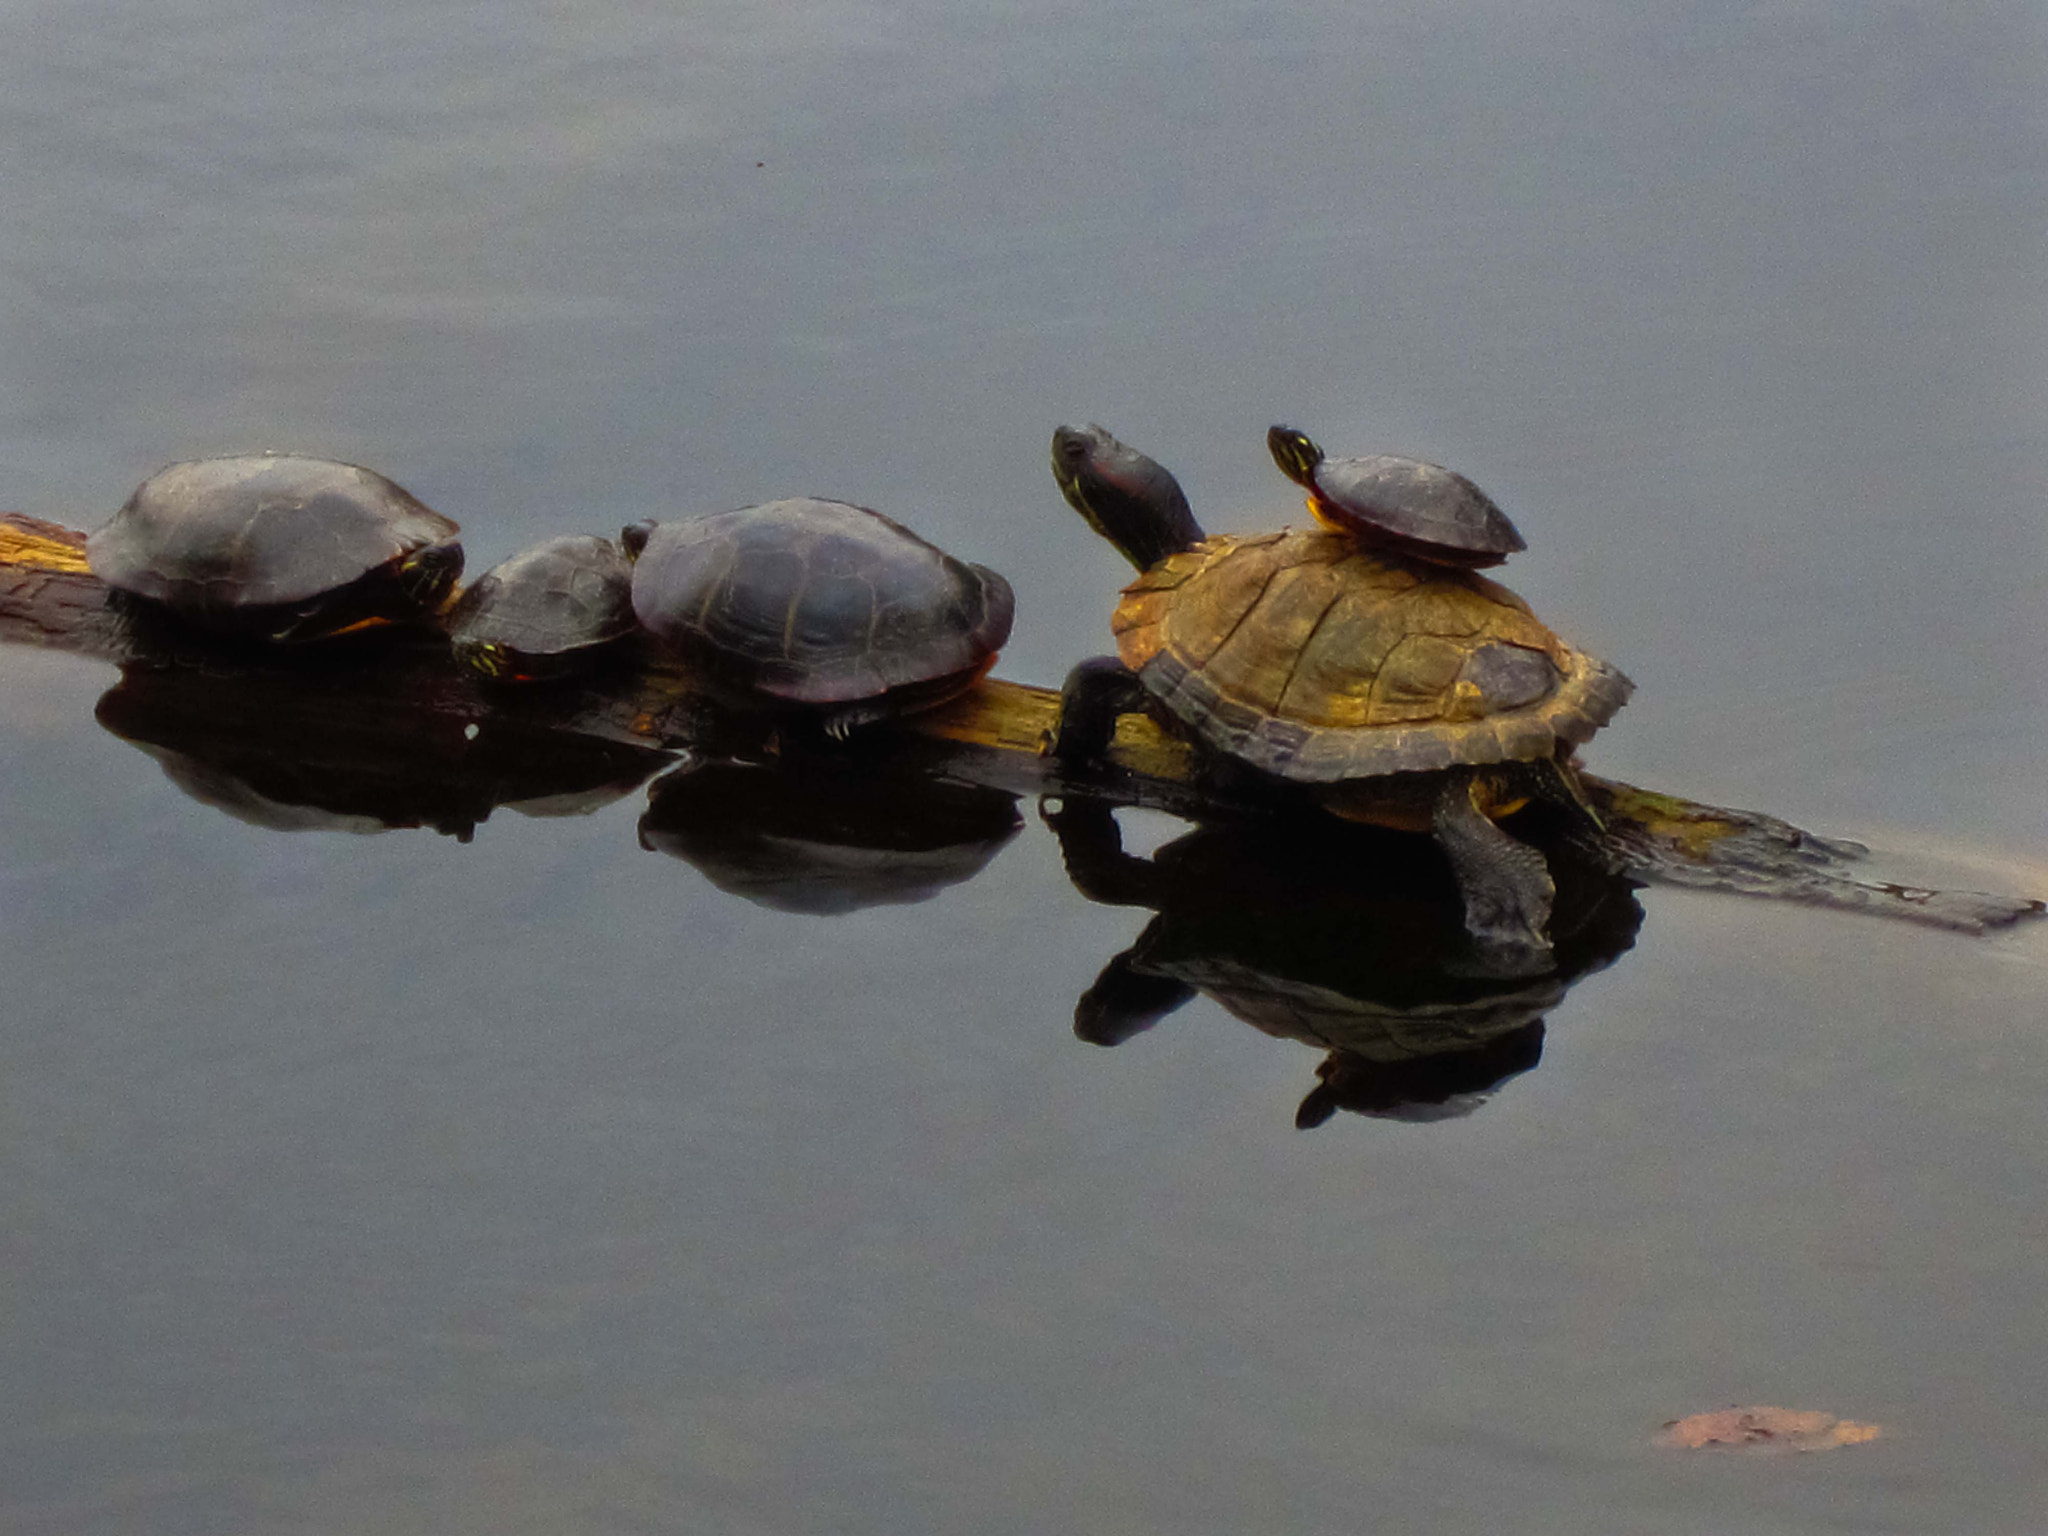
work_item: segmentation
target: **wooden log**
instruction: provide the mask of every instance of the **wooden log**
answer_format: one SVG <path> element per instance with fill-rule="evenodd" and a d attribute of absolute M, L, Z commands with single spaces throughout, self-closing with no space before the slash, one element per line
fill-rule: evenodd
<path fill-rule="evenodd" d="M 296 713 L 301 726 L 379 722 L 422 739 L 516 741 L 530 758 L 546 741 L 610 743 L 622 749 L 757 757 L 781 750 L 782 720 L 719 707 L 684 665 L 647 644 L 588 680 L 535 688 L 494 687 L 455 663 L 439 632 L 387 630 L 300 649 L 231 644 L 206 637 L 110 592 L 87 568 L 82 532 L 20 514 L 0 514 L 0 641 L 57 648 L 111 662 L 132 673 L 177 674 L 189 711 L 210 677 L 263 701 L 248 708 L 247 725 Z M 2026 898 L 1914 888 L 1857 879 L 1848 871 L 1866 852 L 1857 844 L 1816 836 L 1770 816 L 1712 806 L 1588 775 L 1589 792 L 1606 822 L 1605 856 L 1633 878 L 1861 910 L 1961 931 L 1980 932 L 2043 913 L 2043 902 Z M 1188 816 L 1302 813 L 1303 799 L 1283 791 L 1263 793 L 1240 775 L 1208 775 L 1199 755 L 1142 714 L 1120 720 L 1106 767 L 1085 773 L 1066 771 L 1043 751 L 1059 714 L 1056 690 L 990 678 L 950 703 L 871 733 L 863 751 L 885 749 L 909 769 L 1019 794 L 1084 796 Z M 443 820 L 480 819 L 473 807 L 447 810 Z"/>

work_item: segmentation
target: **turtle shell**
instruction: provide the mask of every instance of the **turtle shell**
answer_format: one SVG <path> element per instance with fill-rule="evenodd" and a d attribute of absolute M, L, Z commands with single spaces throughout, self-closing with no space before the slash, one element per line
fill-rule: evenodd
<path fill-rule="evenodd" d="M 359 466 L 294 455 L 258 454 L 175 462 L 144 481 L 112 520 L 88 539 L 87 556 L 92 571 L 114 589 L 158 603 L 189 619 L 221 628 L 262 631 L 280 639 L 310 639 L 368 619 L 412 617 L 438 604 L 462 568 L 458 524 L 433 512 L 392 481 Z"/>
<path fill-rule="evenodd" d="M 1010 632 L 1014 599 L 1008 582 L 993 570 L 959 561 L 881 514 L 847 503 L 801 497 L 652 526 L 635 558 L 631 601 L 642 626 L 658 639 L 751 694 L 777 703 L 824 708 L 842 725 L 931 706 L 964 690 L 987 668 Z"/>
<path fill-rule="evenodd" d="M 1112 621 L 1121 657 L 1168 713 L 1209 746 L 1290 781 L 1325 783 L 1405 772 L 1547 758 L 1590 738 L 1624 704 L 1634 687 L 1619 671 L 1567 646 L 1509 590 L 1472 573 L 1383 559 L 1346 535 L 1320 530 L 1287 530 L 1254 537 L 1212 537 L 1160 563 L 1128 587 Z"/>
<path fill-rule="evenodd" d="M 591 535 L 555 537 L 513 556 L 488 571 L 471 585 L 449 615 L 451 642 L 458 658 L 486 676 L 505 681 L 527 681 L 563 675 L 595 658 L 592 654 L 632 633 L 637 625 L 631 603 L 632 566 L 614 541 Z"/>
<path fill-rule="evenodd" d="M 1268 434 L 1268 446 L 1281 470 L 1310 491 L 1309 510 L 1323 524 L 1409 556 L 1440 564 L 1474 568 L 1496 565 L 1527 545 L 1503 511 L 1471 479 L 1439 465 L 1397 455 L 1327 458 L 1312 440 L 1290 428 L 1276 425 Z"/>

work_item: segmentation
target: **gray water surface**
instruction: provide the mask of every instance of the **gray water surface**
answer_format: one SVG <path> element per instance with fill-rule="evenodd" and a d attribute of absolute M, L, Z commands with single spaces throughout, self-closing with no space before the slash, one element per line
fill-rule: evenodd
<path fill-rule="evenodd" d="M 1111 1531 L 2038 1531 L 2048 1268 L 2048 925 L 1982 941 L 1825 912 L 1652 888 L 1633 944 L 1549 1009 L 1538 1065 L 1439 1114 L 1293 1125 L 1319 1057 L 1200 998 L 1113 1050 L 1074 1038 L 1075 1003 L 1149 919 L 1078 892 L 1038 814 L 930 899 L 815 916 L 735 896 L 641 838 L 642 789 L 575 816 L 493 812 L 471 837 L 254 825 L 93 720 L 111 668 L 15 647 L 0 653 L 0 1380 L 0 1523 L 25 1532 Z M 1002 673 L 1045 683 L 1102 645 L 1122 562 L 1061 505 L 1045 463 L 1054 424 L 1096 419 L 1174 467 L 1214 529 L 1301 518 L 1261 439 L 1281 419 L 1348 450 L 1401 450 L 1455 464 L 1508 507 L 1532 546 L 1503 573 L 1562 633 L 1624 666 L 1641 691 L 1589 755 L 1614 776 L 1872 841 L 1900 877 L 2046 894 L 2048 314 L 2041 290 L 2048 34 L 2029 5 L 1506 6 L 334 5 L 17 5 L 0 24 L 0 421 L 10 507 L 89 527 L 167 459 L 275 445 L 372 463 L 463 524 L 474 570 L 543 535 L 811 492 L 872 504 L 1015 582 L 1020 618 Z M 1869 1447 L 1769 1462 L 1679 1457 L 1649 1444 L 1667 1418 L 1759 1401 L 1833 1410 L 1893 1432 Z M 1128 814 L 1134 850 L 1186 829 Z"/>

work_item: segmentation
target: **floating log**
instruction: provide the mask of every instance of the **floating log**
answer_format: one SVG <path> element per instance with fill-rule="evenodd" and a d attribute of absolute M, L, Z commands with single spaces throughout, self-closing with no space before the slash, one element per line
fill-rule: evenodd
<path fill-rule="evenodd" d="M 682 663 L 646 644 L 588 679 L 537 687 L 492 686 L 456 663 L 438 631 L 385 629 L 305 648 L 259 647 L 214 640 L 110 592 L 87 568 L 82 532 L 32 517 L 0 513 L 0 641 L 55 648 L 107 661 L 129 672 L 177 673 L 180 688 L 202 688 L 209 677 L 253 688 L 270 712 L 289 707 L 329 725 L 397 721 L 424 737 L 517 739 L 529 756 L 551 739 L 588 753 L 593 742 L 654 753 L 757 756 L 785 750 L 786 723 L 766 714 L 738 714 L 714 704 Z M 1622 872 L 1641 880 L 1862 910 L 1967 933 L 2001 927 L 2044 912 L 2042 901 L 1972 892 L 1940 891 L 1858 879 L 1851 870 L 1867 851 L 1855 843 L 1817 836 L 1767 815 L 1717 807 L 1588 775 L 1589 792 L 1606 823 L 1602 852 Z M 1190 818 L 1300 812 L 1300 797 L 1262 791 L 1242 775 L 1208 775 L 1198 754 L 1143 715 L 1120 720 L 1106 766 L 1080 774 L 1044 755 L 1059 708 L 1055 690 L 990 678 L 945 706 L 863 733 L 862 753 L 886 750 L 917 771 L 1018 794 L 1073 796 L 1164 810 Z"/>

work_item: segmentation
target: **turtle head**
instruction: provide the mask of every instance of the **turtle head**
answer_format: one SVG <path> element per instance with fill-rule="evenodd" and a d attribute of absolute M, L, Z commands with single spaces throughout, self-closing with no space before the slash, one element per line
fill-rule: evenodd
<path fill-rule="evenodd" d="M 1271 454 L 1282 473 L 1298 484 L 1313 491 L 1315 472 L 1324 459 L 1323 449 L 1304 433 L 1283 425 L 1273 425 L 1267 433 L 1267 445 Z"/>
<path fill-rule="evenodd" d="M 424 612 L 436 612 L 445 604 L 462 572 L 464 557 L 460 542 L 446 540 L 411 551 L 399 561 L 396 574 L 401 590 Z"/>
<path fill-rule="evenodd" d="M 656 527 L 655 520 L 645 519 L 621 527 L 620 544 L 629 562 L 638 559 L 645 549 L 650 538 Z"/>
<path fill-rule="evenodd" d="M 1122 443 L 1098 425 L 1080 429 L 1062 426 L 1053 434 L 1052 469 L 1065 499 L 1098 533 L 1110 541 L 1140 572 L 1199 541 L 1204 536 L 1176 479 L 1157 462 Z"/>

